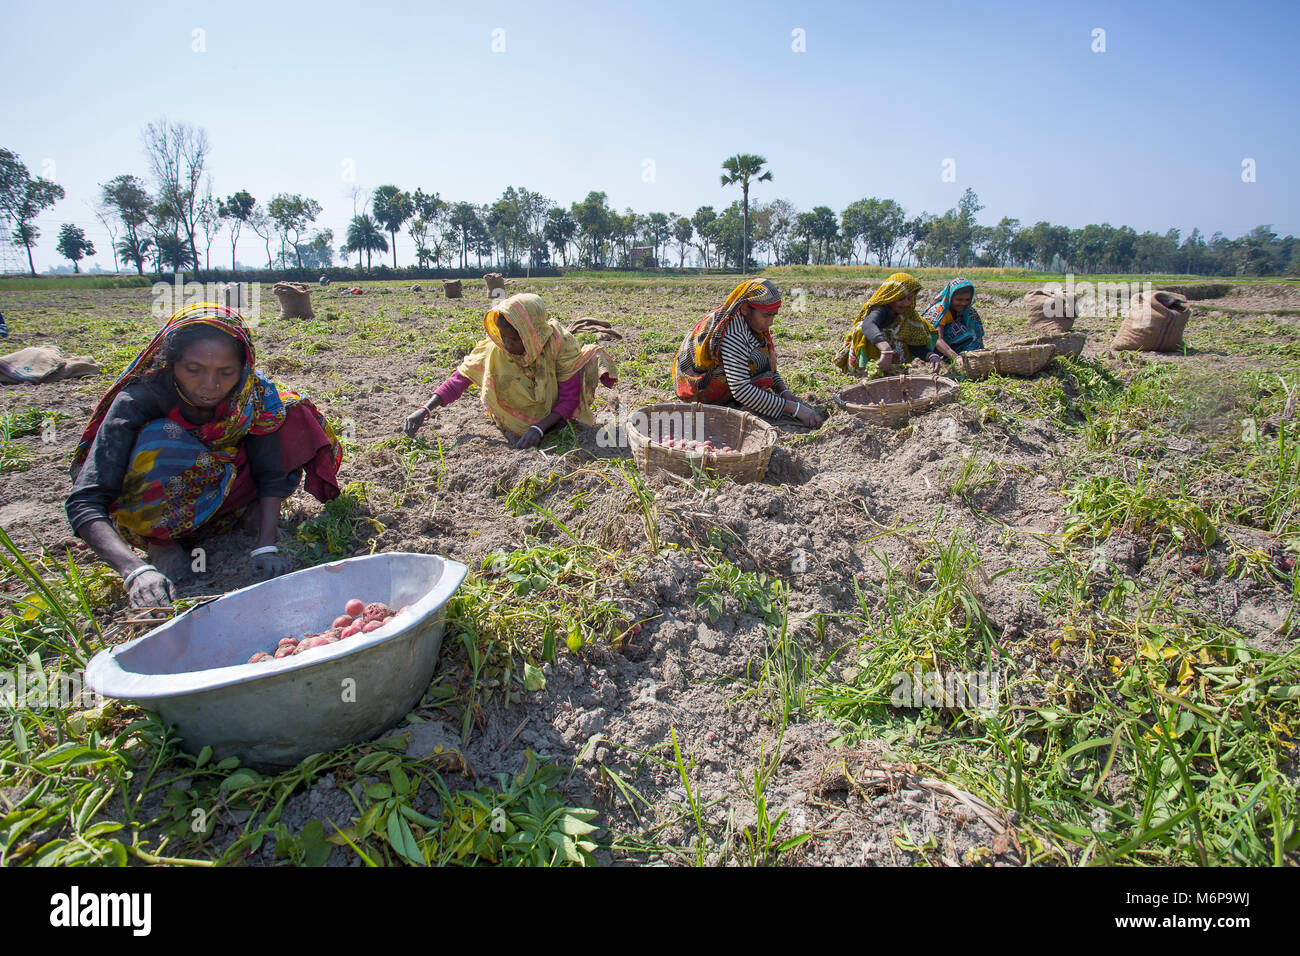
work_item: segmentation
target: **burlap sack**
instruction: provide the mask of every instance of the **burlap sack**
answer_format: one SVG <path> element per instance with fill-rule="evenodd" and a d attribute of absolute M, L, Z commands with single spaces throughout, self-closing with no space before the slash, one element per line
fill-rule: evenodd
<path fill-rule="evenodd" d="M 450 280 L 442 280 L 442 285 L 445 297 L 450 299 L 455 298 L 460 298 L 462 295 L 462 284 L 460 279 L 452 279 Z"/>
<path fill-rule="evenodd" d="M 1111 344 L 1111 349 L 1167 352 L 1182 348 L 1184 330 L 1191 315 L 1191 309 L 1185 298 L 1172 291 L 1139 292 L 1132 297 L 1128 312 Z"/>
<path fill-rule="evenodd" d="M 483 276 L 486 285 L 487 293 L 490 298 L 499 296 L 494 296 L 494 290 L 500 290 L 504 295 L 505 285 L 505 280 L 501 273 L 488 273 Z"/>
<path fill-rule="evenodd" d="M 1071 292 L 1036 289 L 1023 296 L 1028 309 L 1028 319 L 1027 328 L 1037 333 L 1057 333 L 1070 331 L 1077 316 L 1077 304 L 1075 294 Z"/>
<path fill-rule="evenodd" d="M 311 304 L 311 290 L 309 286 L 303 283 L 295 282 L 277 282 L 272 290 L 279 300 L 281 309 L 280 318 L 285 319 L 301 318 L 308 319 L 314 318 L 314 314 Z"/>

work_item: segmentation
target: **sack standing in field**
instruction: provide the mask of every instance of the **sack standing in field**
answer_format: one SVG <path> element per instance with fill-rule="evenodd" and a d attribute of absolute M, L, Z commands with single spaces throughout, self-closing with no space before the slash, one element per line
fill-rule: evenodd
<path fill-rule="evenodd" d="M 503 298 L 506 284 L 502 273 L 488 273 L 483 276 L 489 298 Z"/>
<path fill-rule="evenodd" d="M 1131 350 L 1165 352 L 1183 348 L 1183 333 L 1191 314 L 1190 306 L 1186 299 L 1176 293 L 1165 291 L 1139 292 L 1132 297 L 1129 309 L 1111 345 L 1114 350 Z"/>
<path fill-rule="evenodd" d="M 281 306 L 280 319 L 302 318 L 307 319 L 315 318 L 311 303 L 311 291 L 309 286 L 304 283 L 296 282 L 277 282 L 273 288 Z"/>
<path fill-rule="evenodd" d="M 1071 330 L 1077 317 L 1077 296 L 1072 292 L 1037 289 L 1027 293 L 1024 297 L 1028 312 L 1027 328 L 1032 331 L 1046 334 L 1067 332 Z"/>
<path fill-rule="evenodd" d="M 443 293 L 447 299 L 461 298 L 462 294 L 462 284 L 460 279 L 452 279 L 450 280 L 442 280 Z"/>
<path fill-rule="evenodd" d="M 74 486 L 65 506 L 72 530 L 120 575 L 134 605 L 169 606 L 174 596 L 174 582 L 191 574 L 189 546 L 201 537 L 231 530 L 243 516 L 257 521 L 257 544 L 249 554 L 259 572 L 271 577 L 292 570 L 292 561 L 275 546 L 281 505 L 305 477 L 305 489 L 323 503 L 340 495 L 337 475 L 343 448 L 328 422 L 306 398 L 279 388 L 256 369 L 252 339 L 239 313 L 215 303 L 191 304 L 174 315 L 103 396 L 82 436 L 70 467 Z M 148 551 L 149 563 L 142 562 L 131 546 Z"/>
<path fill-rule="evenodd" d="M 548 430 L 570 419 L 591 428 L 595 423 L 592 403 L 598 383 L 613 388 L 617 382 L 613 361 L 599 344 L 582 345 L 571 332 L 550 316 L 537 294 L 524 293 L 509 297 L 486 313 L 484 323 L 488 338 L 479 342 L 458 368 L 435 391 L 429 401 L 406 418 L 402 429 L 412 437 L 436 408 L 454 403 L 471 383 L 480 387 L 480 398 L 497 425 L 518 438 L 513 447 L 523 449 L 539 444 Z"/>
<path fill-rule="evenodd" d="M 747 279 L 736 286 L 721 306 L 704 315 L 685 336 L 673 364 L 673 382 L 679 400 L 739 407 L 766 418 L 793 417 L 811 429 L 820 426 L 823 420 L 816 410 L 801 402 L 779 375 L 771 327 L 782 302 L 778 287 L 769 279 Z"/>

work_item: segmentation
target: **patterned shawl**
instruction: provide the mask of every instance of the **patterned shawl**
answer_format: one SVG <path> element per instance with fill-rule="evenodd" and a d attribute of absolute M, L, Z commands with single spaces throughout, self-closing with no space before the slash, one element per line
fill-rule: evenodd
<path fill-rule="evenodd" d="M 974 287 L 970 280 L 958 277 L 952 280 L 941 290 L 923 314 L 923 319 L 929 324 L 939 329 L 945 341 L 958 351 L 983 348 L 984 330 L 978 311 L 973 307 Z M 961 315 L 954 315 L 951 310 L 951 298 L 965 289 L 971 290 L 971 300 Z"/>
<path fill-rule="evenodd" d="M 193 325 L 209 325 L 231 335 L 244 349 L 244 370 L 240 381 L 231 394 L 216 407 L 211 421 L 194 429 L 192 433 L 210 449 L 214 459 L 230 462 L 237 456 L 240 443 L 247 434 L 266 434 L 276 431 L 284 421 L 286 410 L 284 398 L 297 402 L 299 396 L 292 392 L 281 394 L 274 384 L 254 369 L 255 355 L 251 337 L 240 315 L 232 309 L 213 303 L 195 303 L 175 313 L 118 378 L 99 402 L 83 434 L 73 458 L 70 472 L 75 480 L 115 397 L 125 386 L 166 369 L 167 338 L 174 332 Z M 336 459 L 341 459 L 341 449 L 332 434 Z"/>

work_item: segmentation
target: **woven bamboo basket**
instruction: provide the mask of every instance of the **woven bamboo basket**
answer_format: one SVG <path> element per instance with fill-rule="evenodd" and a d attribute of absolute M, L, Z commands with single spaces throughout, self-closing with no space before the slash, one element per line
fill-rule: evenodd
<path fill-rule="evenodd" d="M 777 441 L 777 430 L 754 415 L 742 410 L 699 403 L 659 403 L 645 406 L 632 413 L 628 421 L 628 439 L 634 461 L 645 475 L 658 468 L 676 476 L 688 478 L 700 471 L 714 477 L 729 477 L 740 483 L 761 481 Z M 669 436 L 712 442 L 719 447 L 728 446 L 737 450 L 731 453 L 696 451 L 672 448 L 663 443 Z"/>
<path fill-rule="evenodd" d="M 445 297 L 449 299 L 462 297 L 462 284 L 460 279 L 451 279 L 449 280 L 442 280 L 442 286 Z"/>
<path fill-rule="evenodd" d="M 1012 346 L 1019 346 L 1051 344 L 1055 351 L 1055 355 L 1067 357 L 1076 361 L 1081 355 L 1087 340 L 1086 333 L 1072 331 L 1068 333 L 1042 335 L 1014 342 Z"/>
<path fill-rule="evenodd" d="M 837 399 L 844 408 L 871 423 L 894 427 L 905 425 L 910 419 L 954 398 L 958 390 L 957 382 L 940 376 L 904 376 L 886 377 L 852 385 L 838 393 Z"/>
<path fill-rule="evenodd" d="M 1053 344 L 1035 344 L 1031 345 L 1017 345 L 960 353 L 964 370 L 970 378 L 979 379 L 986 377 L 993 372 L 1008 376 L 1030 377 L 1043 369 L 1057 353 Z"/>
<path fill-rule="evenodd" d="M 974 379 L 982 379 L 993 373 L 996 369 L 995 362 L 995 349 L 984 349 L 959 353 L 963 370 L 967 377 Z"/>

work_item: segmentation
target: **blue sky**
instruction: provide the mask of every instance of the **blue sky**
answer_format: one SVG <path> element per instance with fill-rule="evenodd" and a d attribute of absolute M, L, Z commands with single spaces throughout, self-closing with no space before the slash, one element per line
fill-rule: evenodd
<path fill-rule="evenodd" d="M 68 196 L 42 218 L 36 268 L 65 263 L 54 250 L 60 223 L 79 222 L 101 249 L 96 261 L 111 268 L 106 237 L 90 209 L 101 183 L 120 173 L 148 174 L 140 131 L 161 116 L 203 126 L 212 142 L 209 169 L 218 195 L 246 188 L 263 202 L 279 191 L 317 198 L 339 242 L 352 212 L 351 185 L 421 187 L 449 199 L 490 203 L 508 185 L 527 187 L 565 205 L 601 189 L 618 209 L 690 213 L 706 203 L 720 209 L 740 193 L 718 183 L 721 160 L 739 151 L 765 155 L 775 180 L 754 187 L 755 201 L 784 197 L 804 209 L 872 196 L 895 198 L 911 213 L 945 211 L 971 186 L 986 207 L 979 219 L 1127 224 L 1141 230 L 1192 229 L 1238 235 L 1261 222 L 1300 235 L 1300 136 L 1295 121 L 1300 75 L 1292 60 L 1300 32 L 1300 5 L 1284 2 L 976 3 L 957 0 L 897 3 L 676 2 L 628 3 L 252 3 L 8 4 L 0 13 L 9 88 L 0 105 L 0 145 L 18 152 L 34 175 L 51 171 Z M 258 240 L 240 241 L 239 260 L 259 264 Z M 230 259 L 224 236 L 213 247 L 213 263 Z M 1255 160 L 1256 182 L 1242 182 L 1242 161 Z M 412 244 L 399 238 L 398 264 L 410 263 Z M 1096 29 L 1104 30 L 1105 52 L 1093 52 Z M 941 178 L 948 158 L 956 181 Z"/>

